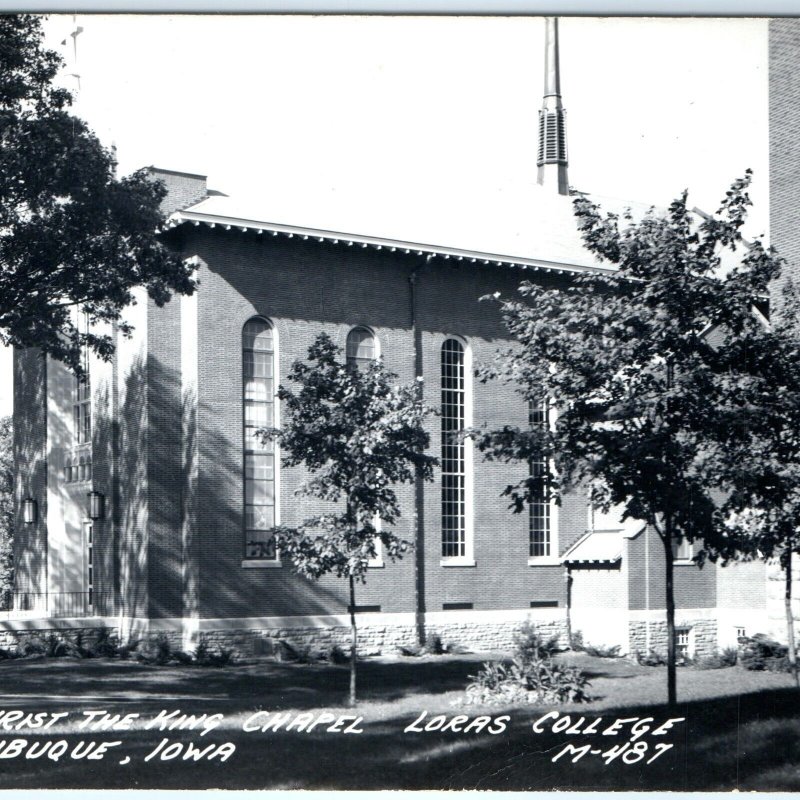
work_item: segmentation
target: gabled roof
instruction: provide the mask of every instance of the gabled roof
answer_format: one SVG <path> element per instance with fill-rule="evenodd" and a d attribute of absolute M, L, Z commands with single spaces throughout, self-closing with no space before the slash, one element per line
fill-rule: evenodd
<path fill-rule="evenodd" d="M 377 198 L 372 202 L 360 196 L 347 196 L 347 189 L 273 196 L 267 191 L 252 199 L 212 195 L 170 216 L 168 225 L 172 227 L 185 223 L 323 240 L 344 244 L 436 254 L 448 258 L 566 272 L 603 271 L 613 269 L 610 265 L 601 264 L 583 245 L 573 212 L 572 199 L 547 190 L 531 180 L 489 192 L 450 192 L 440 197 L 429 187 L 423 187 L 412 198 L 393 195 L 391 208 Z"/>

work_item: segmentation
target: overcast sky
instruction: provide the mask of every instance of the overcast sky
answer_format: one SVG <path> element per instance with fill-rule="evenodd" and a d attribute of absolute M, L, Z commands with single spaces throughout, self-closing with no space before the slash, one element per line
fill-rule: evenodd
<path fill-rule="evenodd" d="M 122 175 L 146 164 L 209 175 L 209 185 L 230 195 L 280 194 L 356 187 L 366 203 L 382 202 L 390 214 L 393 197 L 423 196 L 434 186 L 439 194 L 475 192 L 536 175 L 536 116 L 542 96 L 544 27 L 541 18 L 420 17 L 94 16 L 78 16 L 77 70 L 82 80 L 77 109 L 106 144 L 116 143 Z M 562 18 L 561 23 L 562 94 L 567 112 L 571 186 L 601 195 L 663 205 L 688 186 L 692 204 L 714 211 L 728 184 L 750 166 L 755 172 L 751 234 L 768 233 L 767 20 Z M 71 60 L 72 16 L 54 16 L 47 23 L 48 43 Z M 11 412 L 10 355 L 0 351 L 0 415 Z"/>

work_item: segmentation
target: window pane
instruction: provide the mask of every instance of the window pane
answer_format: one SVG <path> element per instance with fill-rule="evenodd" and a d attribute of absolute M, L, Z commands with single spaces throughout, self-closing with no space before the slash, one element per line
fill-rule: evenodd
<path fill-rule="evenodd" d="M 246 528 L 249 530 L 267 530 L 274 527 L 274 508 L 271 506 L 264 506 L 248 505 L 246 508 Z"/>
<path fill-rule="evenodd" d="M 457 435 L 464 427 L 465 412 L 463 387 L 464 373 L 464 351 L 459 341 L 450 339 L 443 344 L 441 356 L 441 423 L 442 557 L 462 557 L 466 555 L 466 522 L 465 443 Z"/>
<path fill-rule="evenodd" d="M 273 351 L 273 338 L 271 326 L 264 320 L 252 320 L 245 324 L 243 332 L 243 350 L 258 350 Z"/>
<path fill-rule="evenodd" d="M 245 413 L 245 425 L 249 427 L 271 427 L 273 424 L 273 408 L 272 403 L 257 402 L 246 400 L 244 409 Z"/>
<path fill-rule="evenodd" d="M 245 553 L 247 559 L 264 559 L 275 560 L 277 555 L 276 553 L 274 540 L 270 537 L 265 537 L 252 531 L 248 531 L 247 535 Z"/>
<path fill-rule="evenodd" d="M 257 430 L 274 426 L 274 345 L 272 328 L 266 320 L 254 319 L 245 324 L 243 331 L 243 444 L 245 451 L 244 478 L 244 542 L 245 558 L 276 558 L 274 542 L 265 532 L 275 525 L 274 506 L 275 502 L 274 445 L 271 441 L 262 442 Z"/>
<path fill-rule="evenodd" d="M 245 476 L 247 479 L 268 480 L 272 480 L 273 476 L 273 455 L 252 455 L 248 454 L 245 459 Z"/>
<path fill-rule="evenodd" d="M 549 493 L 547 481 L 547 464 L 541 457 L 529 460 L 529 474 L 531 478 L 538 478 L 542 479 L 541 485 L 533 487 L 529 510 L 529 557 L 547 557 L 553 555 L 551 551 L 550 506 Z M 532 429 L 547 425 L 547 403 L 537 400 L 530 400 L 529 405 L 529 423 Z"/>
<path fill-rule="evenodd" d="M 245 399 L 261 402 L 273 402 L 273 385 L 271 379 L 247 377 L 245 380 Z"/>
<path fill-rule="evenodd" d="M 347 336 L 346 345 L 346 359 L 348 366 L 354 366 L 360 369 L 366 369 L 377 357 L 377 342 L 372 332 L 365 328 L 359 327 L 351 330 Z"/>
<path fill-rule="evenodd" d="M 271 480 L 251 480 L 245 481 L 245 502 L 249 504 L 260 505 L 272 505 L 274 502 L 274 482 Z"/>

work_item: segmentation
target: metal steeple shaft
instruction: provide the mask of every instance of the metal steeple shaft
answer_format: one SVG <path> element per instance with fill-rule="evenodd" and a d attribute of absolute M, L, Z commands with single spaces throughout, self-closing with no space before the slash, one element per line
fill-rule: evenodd
<path fill-rule="evenodd" d="M 560 90 L 560 76 L 558 30 L 558 20 L 554 17 L 546 17 L 544 97 L 542 107 L 539 112 L 538 183 L 547 186 L 553 186 L 559 194 L 568 195 L 566 128 L 565 110 L 562 105 Z"/>

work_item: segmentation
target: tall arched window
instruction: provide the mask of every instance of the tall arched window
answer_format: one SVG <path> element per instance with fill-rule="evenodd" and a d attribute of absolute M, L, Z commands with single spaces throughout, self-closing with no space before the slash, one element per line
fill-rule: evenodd
<path fill-rule="evenodd" d="M 371 330 L 363 326 L 358 326 L 349 331 L 346 341 L 346 364 L 349 369 L 365 369 L 379 357 L 379 343 L 377 338 Z M 375 544 L 376 557 L 367 563 L 372 567 L 383 567 L 382 549 L 380 537 L 376 537 Z M 376 530 L 380 532 L 382 522 L 380 516 L 376 515 L 373 521 Z"/>
<path fill-rule="evenodd" d="M 458 340 L 450 338 L 443 343 L 441 353 L 441 470 L 442 492 L 442 558 L 467 558 L 467 515 L 465 442 L 457 435 L 465 428 L 466 396 L 464 347 Z"/>
<path fill-rule="evenodd" d="M 346 342 L 346 360 L 348 367 L 363 369 L 367 367 L 378 358 L 378 342 L 372 331 L 365 327 L 359 326 L 351 330 L 348 334 Z"/>
<path fill-rule="evenodd" d="M 529 461 L 530 477 L 542 479 L 540 484 L 535 487 L 529 507 L 529 558 L 535 558 L 551 557 L 552 553 L 551 520 L 549 490 L 547 479 L 547 464 L 544 458 L 536 458 Z M 539 400 L 531 400 L 529 404 L 529 423 L 531 428 L 542 427 L 548 425 L 547 403 Z"/>
<path fill-rule="evenodd" d="M 262 442 L 256 433 L 259 429 L 273 427 L 275 418 L 274 360 L 275 354 L 273 327 L 263 318 L 253 318 L 244 325 L 243 335 L 244 473 L 245 503 L 244 507 L 245 559 L 276 560 L 275 544 L 267 531 L 275 525 L 275 450 L 273 442 Z"/>

